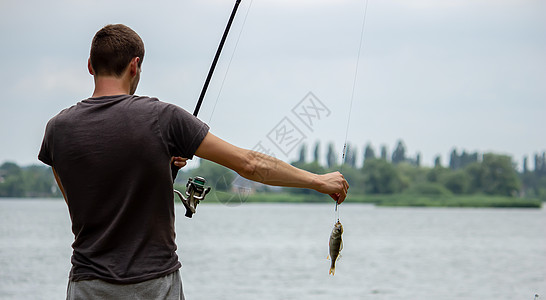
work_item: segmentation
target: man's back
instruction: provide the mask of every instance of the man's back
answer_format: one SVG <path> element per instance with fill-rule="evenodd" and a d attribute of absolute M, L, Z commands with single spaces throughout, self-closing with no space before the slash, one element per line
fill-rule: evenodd
<path fill-rule="evenodd" d="M 183 155 L 191 157 L 201 140 L 191 141 L 197 136 L 204 137 L 208 129 L 203 123 L 197 122 L 188 113 L 177 107 L 146 97 L 121 95 L 86 99 L 63 111 L 49 122 L 40 156 L 41 160 L 53 166 L 60 178 L 66 194 L 72 221 L 72 228 L 75 238 L 71 277 L 74 281 L 97 278 L 118 283 L 139 282 L 169 274 L 180 267 L 176 253 L 174 226 L 174 209 L 171 171 L 169 164 L 172 156 Z M 190 140 L 184 140 L 184 132 L 192 132 L 193 136 L 187 134 Z M 195 146 L 190 142 L 198 142 Z"/>

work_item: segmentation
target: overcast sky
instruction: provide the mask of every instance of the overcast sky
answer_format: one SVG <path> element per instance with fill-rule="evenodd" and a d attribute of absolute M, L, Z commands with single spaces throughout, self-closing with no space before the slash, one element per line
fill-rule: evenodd
<path fill-rule="evenodd" d="M 369 1 L 353 105 L 349 112 L 365 4 L 365 0 L 255 0 L 243 0 L 199 117 L 211 125 L 213 133 L 241 147 L 254 148 L 259 145 L 287 161 L 297 156 L 296 143 L 334 142 L 338 153 L 342 152 L 349 114 L 348 139 L 358 149 L 359 163 L 365 143 L 371 142 L 378 153 L 380 145 L 387 145 L 390 153 L 400 137 L 405 142 L 409 156 L 421 151 L 424 164 L 431 165 L 435 156 L 440 154 L 445 165 L 451 149 L 511 154 L 518 163 L 523 156 L 546 150 L 546 1 L 514 0 L 471 0 L 449 1 L 425 0 L 393 0 Z M 139 33 L 145 42 L 146 52 L 138 94 L 154 96 L 193 111 L 197 99 L 234 2 L 225 0 L 175 1 L 57 1 L 34 1 L 0 0 L 0 85 L 3 97 L 0 101 L 0 162 L 13 161 L 23 165 L 38 163 L 37 156 L 46 122 L 61 110 L 91 95 L 94 83 L 86 68 L 91 39 L 97 30 L 108 23 L 124 23 Z M 321 114 L 309 119 L 299 119 L 297 113 L 309 103 L 309 91 Z M 279 139 L 279 129 L 292 129 L 292 141 Z M 233 52 L 240 32 L 240 41 Z M 226 76 L 226 71 L 233 54 L 233 58 Z"/>

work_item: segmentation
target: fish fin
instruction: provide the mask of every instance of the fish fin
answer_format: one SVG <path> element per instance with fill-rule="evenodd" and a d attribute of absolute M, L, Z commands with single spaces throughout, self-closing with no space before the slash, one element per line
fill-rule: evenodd
<path fill-rule="evenodd" d="M 335 267 L 331 267 L 329 271 L 329 276 L 331 274 L 333 277 L 335 274 Z"/>
<path fill-rule="evenodd" d="M 330 259 L 330 255 L 328 255 L 326 259 L 329 260 Z"/>

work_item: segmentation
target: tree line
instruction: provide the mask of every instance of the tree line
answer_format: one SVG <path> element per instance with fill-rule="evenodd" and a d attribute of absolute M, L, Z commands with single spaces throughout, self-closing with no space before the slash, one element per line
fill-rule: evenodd
<path fill-rule="evenodd" d="M 295 166 L 319 174 L 337 170 L 341 170 L 351 186 L 350 192 L 356 194 L 390 194 L 405 193 L 423 195 L 465 195 L 478 194 L 536 198 L 546 201 L 546 161 L 545 152 L 535 154 L 531 163 L 527 156 L 523 158 L 522 170 L 518 171 L 511 156 L 493 153 L 482 153 L 452 150 L 447 166 L 442 165 L 440 156 L 435 156 L 433 167 L 422 166 L 420 153 L 410 156 L 403 140 L 399 140 L 390 156 L 387 146 L 381 146 L 378 153 L 371 144 L 367 144 L 359 155 L 356 148 L 348 143 L 342 162 L 338 160 L 340 156 L 336 152 L 333 143 L 326 144 L 326 155 L 321 154 L 322 147 L 320 142 L 315 143 L 310 152 L 307 144 L 301 144 L 298 159 L 290 163 Z M 0 197 L 61 197 L 49 167 L 36 165 L 23 168 L 12 162 L 6 162 L 0 166 Z M 202 160 L 198 168 L 180 171 L 176 183 L 178 188 L 182 190 L 187 177 L 197 175 L 205 177 L 210 185 L 218 191 L 229 191 L 242 185 L 250 186 L 254 189 L 269 190 L 266 186 L 252 185 L 237 177 L 235 173 L 221 166 Z M 314 191 L 298 189 L 286 189 L 289 193 L 313 195 Z M 356 159 L 360 154 L 362 158 L 358 164 Z M 308 158 L 308 152 L 313 154 Z"/>
<path fill-rule="evenodd" d="M 386 145 L 380 147 L 379 156 L 370 142 L 364 147 L 362 163 L 357 166 L 356 159 L 359 155 L 352 145 L 346 145 L 344 162 L 337 163 L 333 143 L 327 144 L 326 165 L 320 164 L 320 142 L 315 143 L 312 160 L 307 158 L 307 145 L 301 145 L 298 159 L 291 164 L 312 172 L 325 172 L 343 169 L 344 175 L 351 185 L 351 192 L 363 194 L 386 194 L 407 193 L 431 195 L 461 195 L 478 194 L 538 198 L 546 201 L 546 163 L 545 152 L 534 154 L 534 168 L 528 168 L 529 160 L 525 156 L 523 160 L 523 170 L 519 172 L 511 156 L 493 153 L 482 153 L 452 150 L 447 166 L 443 166 L 439 155 L 434 158 L 434 163 L 432 167 L 421 166 L 421 155 L 418 151 L 414 156 L 409 156 L 404 141 L 399 140 L 390 156 Z M 303 193 L 294 189 L 294 193 Z"/>
<path fill-rule="evenodd" d="M 53 175 L 51 169 L 45 166 L 36 165 L 21 167 L 12 162 L 5 162 L 0 167 L 0 197 L 62 197 L 62 195 L 58 189 Z"/>

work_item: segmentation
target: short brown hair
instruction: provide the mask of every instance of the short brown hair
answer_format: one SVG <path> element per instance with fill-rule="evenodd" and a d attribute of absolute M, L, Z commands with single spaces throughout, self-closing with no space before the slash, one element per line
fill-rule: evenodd
<path fill-rule="evenodd" d="M 139 67 L 141 66 L 144 56 L 144 43 L 137 33 L 127 26 L 120 24 L 111 24 L 104 27 L 96 33 L 92 41 L 90 55 L 91 66 L 96 75 L 110 75 L 121 76 L 126 67 L 134 57 L 140 57 Z"/>

